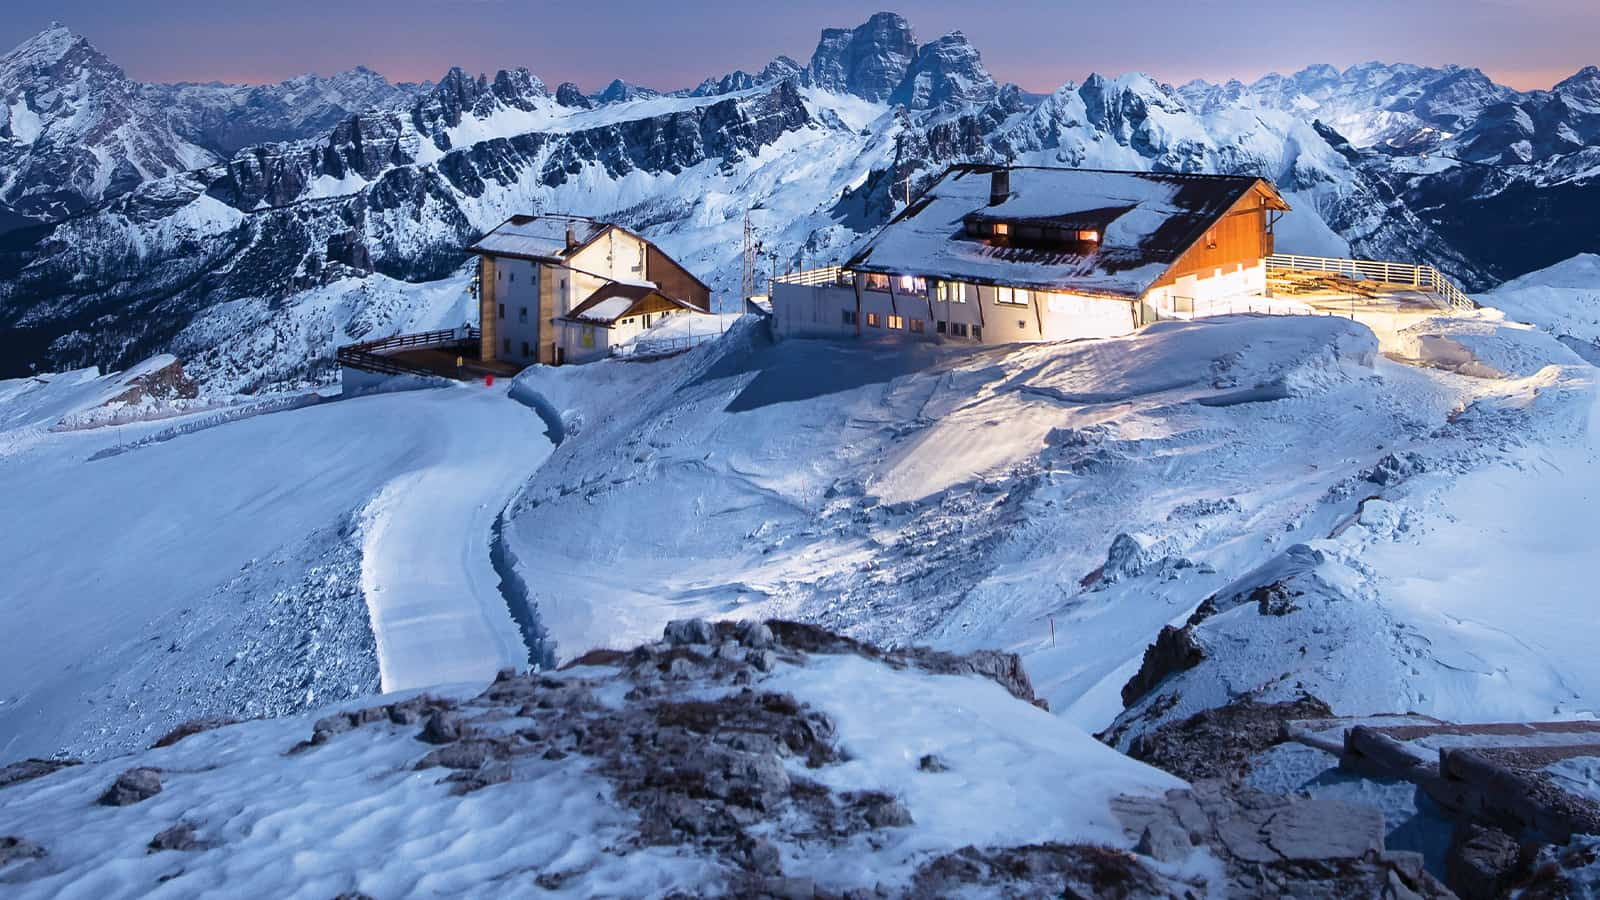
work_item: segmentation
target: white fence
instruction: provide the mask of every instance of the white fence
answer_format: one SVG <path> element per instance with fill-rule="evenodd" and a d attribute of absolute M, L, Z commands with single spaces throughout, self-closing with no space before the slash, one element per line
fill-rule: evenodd
<path fill-rule="evenodd" d="M 1434 267 L 1394 262 L 1279 254 L 1267 257 L 1266 264 L 1269 278 L 1275 275 L 1308 274 L 1327 274 L 1343 276 L 1354 280 L 1371 281 L 1391 286 L 1406 286 L 1438 294 L 1454 310 L 1470 311 L 1477 308 L 1477 304 L 1459 288 Z"/>

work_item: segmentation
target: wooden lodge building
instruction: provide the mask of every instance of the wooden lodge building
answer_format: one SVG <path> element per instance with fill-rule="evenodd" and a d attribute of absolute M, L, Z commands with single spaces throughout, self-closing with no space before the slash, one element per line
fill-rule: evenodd
<path fill-rule="evenodd" d="M 518 366 L 589 361 L 607 356 L 614 348 L 669 316 L 710 313 L 710 288 L 650 241 L 620 226 L 572 215 L 547 214 L 513 216 L 467 249 L 479 257 L 480 352 L 482 361 L 500 361 Z"/>
<path fill-rule="evenodd" d="M 1267 293 L 1267 258 L 1274 253 L 1274 223 L 1290 207 L 1268 181 L 1253 177 L 976 165 L 955 165 L 880 231 L 842 267 L 779 277 L 771 295 L 774 331 L 780 337 L 828 337 L 881 334 L 916 339 L 954 338 L 990 343 L 1106 336 L 1126 333 L 1159 318 L 1227 312 L 1235 299 Z"/>

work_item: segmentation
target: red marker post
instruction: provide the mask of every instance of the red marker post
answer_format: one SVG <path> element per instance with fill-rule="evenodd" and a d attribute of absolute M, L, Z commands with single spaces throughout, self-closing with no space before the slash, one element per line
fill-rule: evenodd
<path fill-rule="evenodd" d="M 494 383 L 494 376 L 491 374 L 486 374 L 484 380 L 485 385 L 488 387 L 492 387 Z"/>

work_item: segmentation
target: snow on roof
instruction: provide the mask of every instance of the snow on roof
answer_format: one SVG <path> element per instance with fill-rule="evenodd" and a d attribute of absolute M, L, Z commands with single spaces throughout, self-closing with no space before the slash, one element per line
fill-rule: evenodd
<path fill-rule="evenodd" d="M 846 266 L 859 271 L 917 275 L 953 280 L 1132 297 L 1141 296 L 1205 231 L 1262 180 L 1252 177 L 1021 167 L 1010 168 L 1010 192 L 1003 202 L 990 206 L 991 166 L 956 165 L 904 212 L 882 230 Z M 1081 245 L 1043 247 L 983 240 L 966 234 L 965 221 L 1027 223 L 1101 232 L 1095 249 L 1084 251 Z M 1279 201 L 1272 208 L 1288 208 Z"/>
<path fill-rule="evenodd" d="M 535 216 L 513 216 L 469 247 L 470 251 L 491 254 L 557 260 L 564 258 L 568 251 L 568 231 L 578 246 L 588 243 L 610 226 L 606 223 L 583 217 L 558 214 L 544 214 Z"/>
<path fill-rule="evenodd" d="M 573 313 L 573 318 L 581 319 L 587 321 L 609 323 L 623 316 L 637 301 L 633 298 L 625 296 L 613 296 L 601 300 L 592 306 Z"/>

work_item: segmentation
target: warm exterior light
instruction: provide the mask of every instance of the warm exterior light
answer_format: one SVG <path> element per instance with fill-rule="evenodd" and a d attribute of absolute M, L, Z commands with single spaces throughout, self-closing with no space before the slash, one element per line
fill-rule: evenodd
<path fill-rule="evenodd" d="M 913 290 L 914 286 L 913 277 L 909 275 L 902 275 L 900 281 L 902 290 L 910 291 Z"/>
<path fill-rule="evenodd" d="M 1078 240 L 1091 243 L 1100 243 L 1101 234 L 1096 230 L 1080 230 L 1078 233 Z"/>

